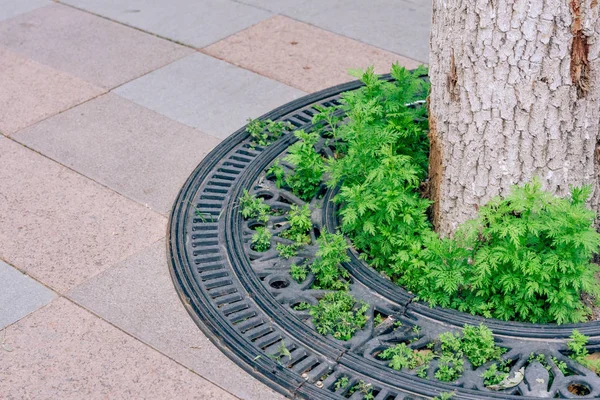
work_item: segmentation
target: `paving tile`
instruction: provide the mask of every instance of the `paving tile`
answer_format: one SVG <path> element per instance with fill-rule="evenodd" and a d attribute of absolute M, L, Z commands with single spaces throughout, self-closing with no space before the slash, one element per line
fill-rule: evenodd
<path fill-rule="evenodd" d="M 27 59 L 12 52 L 0 46 L 0 132 L 9 135 L 29 125 L 101 94 L 103 90 L 75 77 L 60 72 L 49 67 Z"/>
<path fill-rule="evenodd" d="M 193 50 L 85 12 L 63 5 L 53 4 L 2 22 L 0 22 L 0 44 L 5 46 L 30 58 L 59 70 L 64 71 L 105 88 L 111 88 L 133 79 L 182 57 Z"/>
<path fill-rule="evenodd" d="M 52 301 L 56 296 L 52 291 L 6 263 L 0 261 L 0 330 Z"/>
<path fill-rule="evenodd" d="M 0 137 L 0 257 L 20 269 L 60 292 L 64 292 L 163 237 L 166 223 L 165 218 L 154 212 L 8 139 Z"/>
<path fill-rule="evenodd" d="M 198 48 L 206 46 L 259 22 L 273 14 L 266 11 L 230 0 L 156 0 L 152 1 L 142 0 L 130 0 L 126 2 L 119 0 L 62 0 L 62 3 L 70 4 L 78 7 L 143 30 Z"/>
<path fill-rule="evenodd" d="M 10 347 L 12 351 L 3 351 L 0 361 L 0 391 L 3 399 L 126 399 L 236 399 L 231 395 L 116 328 L 63 298 L 59 298 L 51 304 L 6 329 L 5 347 Z"/>
<path fill-rule="evenodd" d="M 249 117 L 255 118 L 280 105 L 304 95 L 301 91 L 203 54 L 196 53 L 175 62 L 116 89 L 116 93 L 141 105 L 201 131 L 224 139 L 244 124 Z"/>
<path fill-rule="evenodd" d="M 6 19 L 14 17 L 20 14 L 28 12 L 40 7 L 52 4 L 51 0 L 0 0 L 0 21 Z"/>
<path fill-rule="evenodd" d="M 148 206 L 158 212 L 165 214 L 169 212 L 177 194 L 189 175 L 202 159 L 220 140 L 149 110 L 114 94 L 107 94 L 26 129 L 14 136 L 16 140 L 101 183 L 128 197 Z"/>
<path fill-rule="evenodd" d="M 408 68 L 416 68 L 421 63 L 315 27 L 283 16 L 276 16 L 210 46 L 203 50 L 206 53 L 308 92 L 312 92 L 355 79 L 348 74 L 348 68 L 365 68 L 373 64 L 377 73 L 389 72 L 391 65 L 396 62 Z"/>
<path fill-rule="evenodd" d="M 282 14 L 319 27 L 381 48 L 423 62 L 428 62 L 432 1 L 412 0 L 325 0 L 240 0 L 241 2 Z"/>
<path fill-rule="evenodd" d="M 164 242 L 160 242 L 134 256 L 69 292 L 68 296 L 76 302 L 91 310 L 98 315 L 174 359 L 242 399 L 282 399 L 284 398 L 253 378 L 232 362 L 205 337 L 186 312 L 174 289 L 168 270 Z"/>

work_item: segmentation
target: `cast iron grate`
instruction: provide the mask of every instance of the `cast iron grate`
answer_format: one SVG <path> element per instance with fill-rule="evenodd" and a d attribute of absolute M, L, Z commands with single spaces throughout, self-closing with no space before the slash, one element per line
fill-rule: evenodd
<path fill-rule="evenodd" d="M 172 276 L 179 294 L 188 311 L 205 334 L 225 353 L 249 372 L 270 386 L 292 398 L 329 399 L 362 399 L 365 393 L 350 390 L 360 383 L 368 384 L 373 399 L 380 400 L 400 400 L 433 398 L 443 392 L 453 392 L 456 399 L 525 398 L 600 398 L 600 377 L 565 357 L 565 340 L 575 327 L 590 338 L 590 351 L 600 350 L 600 322 L 563 326 L 510 323 L 474 317 L 451 310 L 429 307 L 413 300 L 412 296 L 363 263 L 354 252 L 345 266 L 352 276 L 351 293 L 371 305 L 367 327 L 348 342 L 319 335 L 313 328 L 307 313 L 291 308 L 302 300 L 313 304 L 321 293 L 309 288 L 309 280 L 299 284 L 289 278 L 289 265 L 277 258 L 274 249 L 260 254 L 252 250 L 249 243 L 255 221 L 244 221 L 239 215 L 237 200 L 245 189 L 264 198 L 274 208 L 289 208 L 290 203 L 303 204 L 301 200 L 265 179 L 264 170 L 294 142 L 294 136 L 289 133 L 268 147 L 252 146 L 245 126 L 215 148 L 194 171 L 180 192 L 171 216 L 168 249 Z M 481 321 L 492 329 L 498 343 L 509 349 L 505 357 L 514 360 L 513 371 L 525 366 L 525 379 L 517 387 L 497 392 L 486 388 L 481 377 L 484 367 L 469 370 L 455 383 L 445 383 L 433 379 L 434 362 L 427 379 L 418 378 L 414 373 L 393 370 L 373 355 L 387 346 L 411 339 L 414 348 L 426 345 L 443 331 L 457 331 L 465 324 L 478 325 Z M 311 120 L 320 107 L 339 105 L 340 93 L 360 87 L 360 83 L 352 81 L 305 97 L 278 108 L 261 118 L 286 122 L 299 129 L 312 130 Z M 337 222 L 334 204 L 330 200 L 336 191 L 323 189 L 323 198 L 313 203 L 314 240 L 320 229 L 336 230 Z M 403 325 L 394 329 L 372 325 L 374 313 L 391 316 Z M 528 362 L 531 352 L 546 355 L 549 371 L 538 362 Z M 573 375 L 564 376 L 552 361 L 552 356 L 567 364 Z M 570 385 L 579 385 L 590 393 L 579 397 L 568 390 Z M 301 256 L 313 257 L 315 249 L 309 246 Z M 342 376 L 349 380 L 343 388 L 335 384 Z M 413 326 L 420 326 L 420 333 L 415 337 Z M 327 146 L 321 141 L 322 152 L 327 152 Z M 275 224 L 278 217 L 271 216 Z"/>

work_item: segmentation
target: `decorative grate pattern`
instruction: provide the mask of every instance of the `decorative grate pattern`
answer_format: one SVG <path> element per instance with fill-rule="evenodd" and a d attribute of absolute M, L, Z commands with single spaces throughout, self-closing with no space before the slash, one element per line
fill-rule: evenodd
<path fill-rule="evenodd" d="M 290 133 L 266 148 L 251 145 L 247 131 L 242 128 L 210 153 L 190 177 L 178 196 L 170 221 L 169 257 L 173 280 L 185 306 L 198 325 L 219 348 L 249 372 L 277 390 L 292 398 L 401 400 L 433 398 L 443 392 L 455 392 L 455 399 L 523 398 L 553 397 L 570 398 L 600 398 L 600 377 L 565 357 L 565 340 L 574 328 L 591 337 L 589 351 L 600 350 L 600 322 L 564 326 L 509 323 L 475 317 L 451 310 L 429 307 L 413 300 L 413 296 L 388 280 L 362 262 L 356 253 L 351 253 L 351 261 L 344 265 L 351 275 L 350 292 L 370 305 L 368 325 L 347 342 L 320 335 L 315 331 L 307 311 L 297 311 L 292 307 L 301 302 L 315 303 L 323 291 L 310 289 L 311 277 L 302 283 L 295 282 L 289 275 L 289 265 L 293 262 L 280 259 L 274 249 L 259 254 L 250 248 L 250 239 L 257 222 L 242 220 L 236 202 L 245 189 L 263 198 L 273 208 L 287 210 L 291 204 L 305 204 L 299 198 L 277 187 L 266 178 L 264 172 L 276 157 L 280 157 L 295 139 Z M 465 324 L 478 325 L 481 321 L 492 329 L 498 344 L 509 349 L 504 358 L 512 360 L 512 371 L 525 370 L 525 379 L 516 387 L 502 391 L 491 391 L 484 386 L 481 375 L 487 366 L 468 369 L 457 382 L 446 383 L 435 380 L 436 359 L 432 362 L 425 379 L 417 377 L 414 372 L 392 370 L 376 356 L 381 350 L 398 343 L 409 343 L 412 348 L 424 347 L 444 331 L 457 331 Z M 318 112 L 316 106 L 339 105 L 339 93 L 358 88 L 360 84 L 354 81 L 303 98 L 276 109 L 262 118 L 288 122 L 296 128 L 311 130 L 311 117 Z M 334 202 L 330 201 L 335 192 L 322 187 L 322 199 L 312 201 L 314 230 L 311 234 L 313 244 L 321 229 L 335 231 L 337 224 Z M 275 215 L 270 217 L 273 234 L 279 234 L 284 217 Z M 388 316 L 403 324 L 373 324 L 374 315 Z M 571 374 L 564 375 L 556 366 L 552 357 L 567 364 Z M 588 392 L 585 396 L 577 396 L 568 390 L 571 385 L 578 385 Z M 531 352 L 545 355 L 546 365 L 528 359 Z M 312 258 L 316 249 L 308 246 L 299 253 L 300 258 Z M 319 144 L 324 155 L 331 151 L 323 140 Z M 368 393 L 356 388 L 370 384 Z M 347 385 L 339 385 L 341 379 L 347 380 Z"/>

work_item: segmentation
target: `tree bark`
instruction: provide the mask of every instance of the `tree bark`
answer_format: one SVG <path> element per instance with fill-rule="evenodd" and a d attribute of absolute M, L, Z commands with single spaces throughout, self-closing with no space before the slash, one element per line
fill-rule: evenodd
<path fill-rule="evenodd" d="M 443 236 L 451 235 L 460 223 L 475 216 L 478 208 L 493 197 L 506 195 L 512 185 L 525 183 L 538 175 L 545 189 L 562 196 L 568 195 L 569 186 L 592 185 L 594 190 L 588 205 L 600 211 L 600 29 L 598 0 L 433 0 L 433 13 L 430 60 L 431 93 L 429 100 L 430 135 L 431 140 L 429 190 L 434 203 L 433 218 L 437 231 Z"/>

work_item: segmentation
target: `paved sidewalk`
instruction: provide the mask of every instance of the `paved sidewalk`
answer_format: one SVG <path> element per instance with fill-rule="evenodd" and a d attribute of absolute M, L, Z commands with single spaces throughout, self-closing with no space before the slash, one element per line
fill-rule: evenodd
<path fill-rule="evenodd" d="M 386 72 L 395 60 L 410 68 L 427 61 L 430 3 L 412 0 L 115 0 L 0 0 L 0 399 L 279 399 L 283 398 L 239 368 L 209 342 L 187 314 L 177 296 L 169 276 L 165 248 L 165 234 L 169 209 L 186 178 L 207 153 L 248 119 L 308 93 L 350 80 L 346 70 L 375 64 L 377 72 Z"/>

